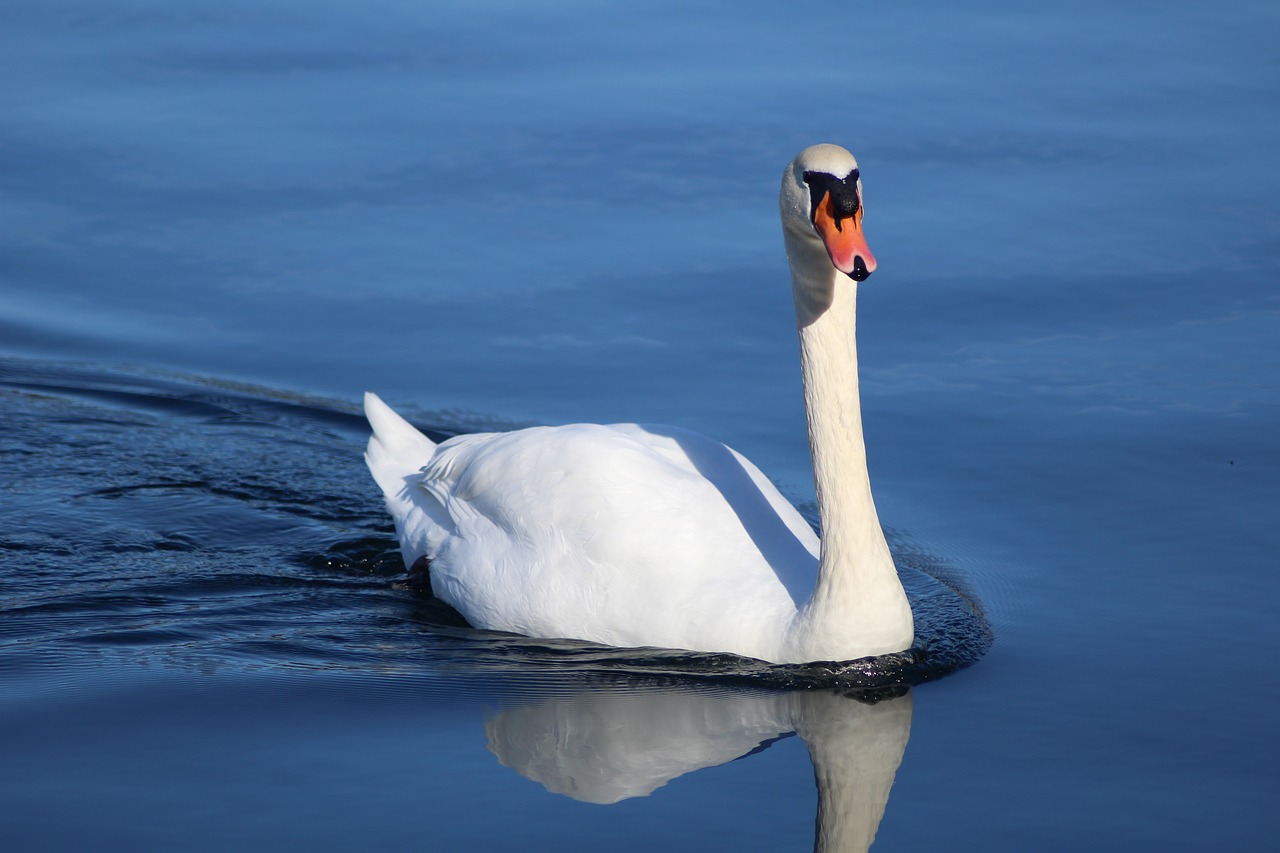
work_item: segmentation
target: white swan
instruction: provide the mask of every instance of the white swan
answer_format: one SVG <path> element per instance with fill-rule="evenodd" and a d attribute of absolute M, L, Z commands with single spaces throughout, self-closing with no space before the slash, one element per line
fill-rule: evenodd
<path fill-rule="evenodd" d="M 808 430 L 823 536 L 821 543 L 799 514 L 755 466 L 732 450 L 697 433 L 669 427 L 582 424 L 460 436 L 436 445 L 369 393 L 364 407 L 373 431 L 365 456 L 395 521 L 406 566 L 429 559 L 431 590 L 477 627 L 545 638 L 573 638 L 619 647 L 649 646 L 738 654 L 780 663 L 843 660 L 904 650 L 913 643 L 914 621 L 877 517 L 865 462 L 854 337 L 856 288 L 877 266 L 862 235 L 861 183 L 854 156 L 836 145 L 817 145 L 802 151 L 783 173 L 780 207 L 798 325 Z"/>

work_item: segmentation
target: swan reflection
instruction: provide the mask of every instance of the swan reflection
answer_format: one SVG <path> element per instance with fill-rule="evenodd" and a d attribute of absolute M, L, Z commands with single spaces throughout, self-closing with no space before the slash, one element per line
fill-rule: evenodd
<path fill-rule="evenodd" d="M 740 758 L 794 732 L 806 742 L 813 765 L 818 792 L 816 851 L 866 851 L 873 841 L 909 736 L 913 700 L 909 692 L 872 702 L 867 694 L 839 691 L 709 693 L 635 690 L 579 693 L 503 710 L 486 723 L 489 750 L 505 765 L 552 791 L 581 801 L 606 804 L 649 794 L 678 776 Z"/>

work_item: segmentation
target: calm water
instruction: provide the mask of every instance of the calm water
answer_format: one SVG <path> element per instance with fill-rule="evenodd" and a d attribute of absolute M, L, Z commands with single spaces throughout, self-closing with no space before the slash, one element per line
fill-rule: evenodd
<path fill-rule="evenodd" d="M 0 845 L 5 849 L 431 849 L 810 849 L 881 850 L 1259 850 L 1274 842 L 1276 678 L 1280 478 L 1280 178 L 1272 162 L 1280 144 L 1280 14 L 1271 3 L 910 4 L 897 10 L 747 2 L 729 10 L 676 4 L 171 3 L 7 3 L 0 35 L 0 560 Z M 980 601 L 996 642 L 974 667 L 910 688 L 796 690 L 733 662 L 623 654 L 474 633 L 432 600 L 406 588 L 375 487 L 362 468 L 358 393 L 371 388 L 441 433 L 533 423 L 638 420 L 693 426 L 746 452 L 802 507 L 812 500 L 776 192 L 782 165 L 815 141 L 843 142 L 861 159 L 877 274 L 861 288 L 859 333 L 868 446 L 879 506 L 923 614 L 954 636 L 982 633 L 938 604 L 936 576 Z"/>

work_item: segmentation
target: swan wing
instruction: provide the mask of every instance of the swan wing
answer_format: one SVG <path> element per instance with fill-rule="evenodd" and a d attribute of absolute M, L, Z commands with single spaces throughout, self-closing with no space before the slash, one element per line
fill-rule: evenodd
<path fill-rule="evenodd" d="M 797 609 L 780 575 L 812 579 L 816 571 L 816 537 L 794 509 L 753 465 L 725 446 L 693 432 L 668 427 L 582 424 L 460 436 L 432 447 L 380 437 L 378 421 L 400 427 L 379 410 L 368 456 L 397 524 L 406 562 L 429 556 L 432 590 L 475 626 L 535 636 L 576 638 L 621 647 L 647 646 L 722 651 L 772 659 Z M 390 466 L 378 454 L 392 446 L 414 457 Z"/>

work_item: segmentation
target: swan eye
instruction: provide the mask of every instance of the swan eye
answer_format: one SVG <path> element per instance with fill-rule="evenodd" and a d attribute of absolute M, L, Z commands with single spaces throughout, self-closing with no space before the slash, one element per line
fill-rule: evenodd
<path fill-rule="evenodd" d="M 810 187 L 811 219 L 816 218 L 817 208 L 828 194 L 831 199 L 831 215 L 837 221 L 853 217 L 858 211 L 861 205 L 859 187 L 859 169 L 853 169 L 843 180 L 825 172 L 806 171 L 803 176 L 804 182 Z"/>

